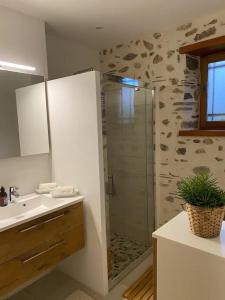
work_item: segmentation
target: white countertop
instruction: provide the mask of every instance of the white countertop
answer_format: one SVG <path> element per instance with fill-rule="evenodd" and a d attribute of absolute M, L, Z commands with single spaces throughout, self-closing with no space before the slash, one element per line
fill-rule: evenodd
<path fill-rule="evenodd" d="M 186 212 L 182 212 L 177 216 L 157 230 L 153 233 L 153 237 L 157 239 L 164 239 L 178 243 L 193 248 L 221 257 L 225 258 L 225 222 L 223 222 L 222 228 L 220 236 L 216 238 L 212 238 L 208 239 L 199 237 L 194 235 L 190 230 L 188 221 L 188 217 Z"/>
<path fill-rule="evenodd" d="M 0 207 L 0 232 L 1 232 L 14 227 L 48 214 L 78 203 L 84 200 L 84 196 L 80 195 L 72 197 L 62 198 L 52 198 L 50 194 L 39 195 L 37 194 L 31 194 L 20 197 L 16 202 L 4 207 Z"/>

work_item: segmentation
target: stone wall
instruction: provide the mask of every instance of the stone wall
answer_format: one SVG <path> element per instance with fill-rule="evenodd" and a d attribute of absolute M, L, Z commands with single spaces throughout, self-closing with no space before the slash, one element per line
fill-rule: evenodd
<path fill-rule="evenodd" d="M 177 197 L 176 192 L 177 183 L 183 176 L 192 175 L 203 169 L 210 171 L 217 177 L 220 184 L 223 185 L 225 168 L 224 162 L 225 156 L 225 138 L 212 138 L 202 137 L 198 138 L 190 137 L 178 137 L 178 129 L 188 129 L 197 127 L 198 123 L 199 81 L 199 62 L 197 58 L 187 57 L 178 53 L 178 48 L 183 45 L 204 40 L 218 36 L 225 35 L 225 12 L 214 16 L 209 16 L 196 22 L 192 22 L 181 25 L 175 28 L 158 33 L 154 33 L 139 39 L 124 43 L 119 44 L 109 49 L 103 49 L 101 52 L 101 71 L 117 74 L 121 76 L 127 76 L 137 78 L 155 86 L 159 91 L 156 100 L 157 109 L 156 124 L 156 131 L 159 136 L 159 142 L 156 146 L 156 150 L 160 153 L 156 162 L 158 173 L 156 180 L 159 188 L 157 193 L 158 225 L 162 225 L 182 210 L 182 201 Z"/>

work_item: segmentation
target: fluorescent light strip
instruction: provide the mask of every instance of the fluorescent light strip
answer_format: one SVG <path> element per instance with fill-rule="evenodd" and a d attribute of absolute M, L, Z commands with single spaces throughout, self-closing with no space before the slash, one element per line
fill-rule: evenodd
<path fill-rule="evenodd" d="M 13 69 L 22 70 L 35 71 L 36 69 L 35 67 L 23 65 L 13 63 L 2 61 L 0 61 L 0 67 L 13 68 Z"/>

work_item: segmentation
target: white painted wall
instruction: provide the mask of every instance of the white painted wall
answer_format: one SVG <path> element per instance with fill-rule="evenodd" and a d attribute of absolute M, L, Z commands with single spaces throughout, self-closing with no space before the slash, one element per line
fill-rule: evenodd
<path fill-rule="evenodd" d="M 9 186 L 15 185 L 20 188 L 19 193 L 22 195 L 30 193 L 34 191 L 34 190 L 40 182 L 48 182 L 51 177 L 51 162 L 50 157 L 48 154 L 38 155 L 23 157 L 18 157 L 6 159 L 0 159 L 0 185 L 6 186 L 7 190 Z"/>
<path fill-rule="evenodd" d="M 49 79 L 55 79 L 60 77 L 69 76 L 73 74 L 78 71 L 92 67 L 96 70 L 100 70 L 100 65 L 99 54 L 97 50 L 93 49 L 72 41 L 64 39 L 47 32 L 46 38 L 47 42 L 48 67 L 49 73 Z"/>
<path fill-rule="evenodd" d="M 43 75 L 47 76 L 47 59 L 46 52 L 45 31 L 44 22 L 35 19 L 0 6 L 0 38 L 1 42 L 0 53 L 0 60 L 3 60 L 28 65 L 35 66 L 36 70 L 35 74 Z M 49 181 L 51 177 L 50 159 L 49 155 L 37 155 L 23 158 L 19 157 L 11 159 L 0 159 L 0 185 L 4 185 L 7 187 L 15 184 L 19 186 L 21 194 L 31 193 L 39 182 Z"/>
<path fill-rule="evenodd" d="M 78 188 L 85 197 L 85 210 L 86 248 L 65 261 L 62 265 L 62 270 L 98 293 L 104 295 L 108 292 L 107 254 L 106 237 L 104 187 L 103 151 L 102 134 L 101 110 L 100 91 L 100 73 L 95 71 L 49 81 L 47 85 L 48 87 L 49 108 L 52 154 L 53 180 L 61 184 L 73 185 Z"/>

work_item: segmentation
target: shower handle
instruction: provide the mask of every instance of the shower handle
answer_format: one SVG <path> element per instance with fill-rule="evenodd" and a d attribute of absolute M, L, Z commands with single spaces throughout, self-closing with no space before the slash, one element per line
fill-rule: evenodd
<path fill-rule="evenodd" d="M 108 177 L 109 187 L 108 194 L 111 196 L 113 196 L 114 192 L 114 177 L 115 176 L 111 175 L 109 176 Z"/>

